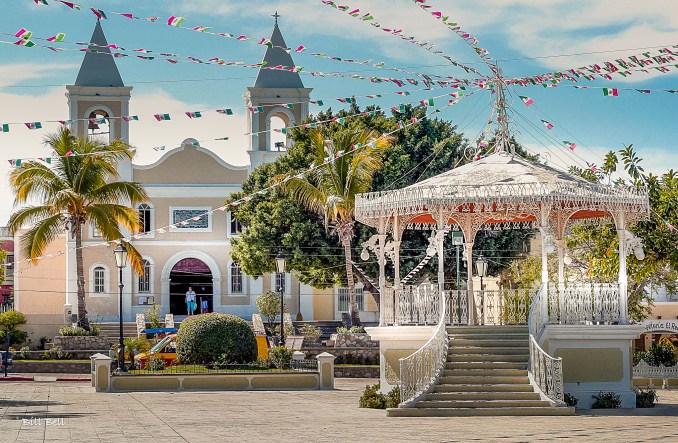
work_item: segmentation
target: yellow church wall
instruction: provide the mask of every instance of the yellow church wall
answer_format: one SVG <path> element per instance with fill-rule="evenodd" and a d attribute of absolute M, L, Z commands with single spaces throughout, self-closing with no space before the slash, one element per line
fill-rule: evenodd
<path fill-rule="evenodd" d="M 64 254 L 41 260 L 34 265 L 23 263 L 18 265 L 19 274 L 15 279 L 15 308 L 27 316 L 27 324 L 22 328 L 29 333 L 28 338 L 34 343 L 38 343 L 40 337 L 45 336 L 51 338 L 56 334 L 64 319 L 63 307 L 66 301 L 66 283 L 64 270 L 66 263 L 66 255 Z M 61 235 L 46 247 L 44 255 L 57 254 L 64 249 L 66 239 L 65 235 Z M 17 243 L 16 254 L 16 261 L 20 262 L 26 258 Z"/>

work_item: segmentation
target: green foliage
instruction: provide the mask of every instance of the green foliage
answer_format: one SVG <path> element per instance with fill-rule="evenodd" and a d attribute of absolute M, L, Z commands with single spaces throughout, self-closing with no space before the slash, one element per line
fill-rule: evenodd
<path fill-rule="evenodd" d="M 280 316 L 280 303 L 281 295 L 279 292 L 267 291 L 267 292 L 257 297 L 255 301 L 260 315 L 265 319 L 270 330 L 277 316 Z M 287 305 L 283 302 L 283 308 L 284 312 L 288 312 Z"/>
<path fill-rule="evenodd" d="M 4 330 L 15 331 L 17 327 L 27 323 L 27 319 L 23 313 L 13 310 L 8 310 L 0 314 L 0 326 Z"/>
<path fill-rule="evenodd" d="M 296 332 L 294 326 L 288 324 L 284 326 L 284 336 L 286 337 L 292 335 L 296 335 Z M 272 330 L 272 334 L 275 338 L 280 336 L 280 326 L 278 323 Z"/>
<path fill-rule="evenodd" d="M 650 349 L 645 354 L 643 358 L 649 365 L 654 366 L 664 365 L 668 367 L 676 365 L 676 348 L 667 337 L 666 337 L 657 342 L 653 342 Z"/>
<path fill-rule="evenodd" d="M 269 369 L 270 367 L 270 363 L 269 359 L 262 357 L 257 357 L 256 361 L 253 364 L 254 367 L 262 369 Z"/>
<path fill-rule="evenodd" d="M 340 334 L 350 334 L 361 333 L 365 333 L 365 331 L 364 327 L 360 326 L 353 326 L 349 328 L 342 326 L 338 327 L 337 326 L 336 332 Z"/>
<path fill-rule="evenodd" d="M 52 163 L 51 167 L 38 160 L 28 160 L 12 170 L 9 177 L 9 186 L 15 196 L 15 205 L 19 208 L 9 217 L 8 226 L 11 232 L 16 232 L 24 226 L 29 228 L 21 237 L 22 254 L 26 257 L 42 256 L 46 247 L 68 228 L 71 236 L 75 239 L 76 270 L 78 282 L 85 280 L 82 258 L 82 230 L 87 223 L 99 230 L 106 241 L 124 237 L 121 226 L 132 232 L 137 232 L 141 226 L 136 206 L 149 198 L 140 184 L 120 180 L 116 164 L 133 158 L 135 152 L 119 139 L 107 144 L 91 138 L 79 138 L 66 127 L 46 137 L 45 143 L 51 148 Z M 89 323 L 86 313 L 85 285 L 78 285 L 78 325 L 89 330 Z M 141 257 L 133 246 L 128 244 L 130 263 L 137 273 L 142 272 Z"/>
<path fill-rule="evenodd" d="M 201 364 L 215 361 L 222 356 L 231 363 L 248 363 L 254 361 L 257 356 L 257 344 L 253 333 L 247 322 L 236 316 L 228 314 L 212 313 L 190 317 L 182 322 L 178 332 L 177 341 L 177 358 L 183 364 L 197 363 Z"/>
<path fill-rule="evenodd" d="M 0 284 L 4 283 L 5 277 L 5 266 L 0 266 Z M 7 256 L 7 252 L 4 250 L 0 248 L 0 263 L 4 263 L 5 259 Z M 2 244 L 1 242 L 0 245 Z"/>
<path fill-rule="evenodd" d="M 162 323 L 159 311 L 159 305 L 153 304 L 149 309 L 145 311 L 145 320 L 149 323 L 151 328 L 162 328 Z"/>
<path fill-rule="evenodd" d="M 150 356 L 144 368 L 145 370 L 152 371 L 163 371 L 165 368 L 165 363 L 163 359 L 152 356 Z"/>
<path fill-rule="evenodd" d="M 276 346 L 269 349 L 269 357 L 270 363 L 274 365 L 277 369 L 289 368 L 292 357 L 294 351 L 284 346 Z"/>
<path fill-rule="evenodd" d="M 387 397 L 377 391 L 380 389 L 380 384 L 376 384 L 371 386 L 367 385 L 364 391 L 359 400 L 359 408 L 383 409 L 387 408 L 386 407 Z"/>
<path fill-rule="evenodd" d="M 387 408 L 397 408 L 401 401 L 400 390 L 399 386 L 395 386 L 391 391 L 390 390 L 386 397 L 385 406 Z"/>
<path fill-rule="evenodd" d="M 14 353 L 14 359 L 17 360 L 24 360 L 29 358 L 30 354 L 30 349 L 28 346 L 24 346 L 18 351 Z"/>
<path fill-rule="evenodd" d="M 568 393 L 564 393 L 564 401 L 568 407 L 576 407 L 578 403 L 578 399 L 574 396 Z"/>
<path fill-rule="evenodd" d="M 64 349 L 60 346 L 53 346 L 50 350 L 46 351 L 42 354 L 43 359 L 66 360 L 73 358 L 73 354 L 64 351 Z"/>
<path fill-rule="evenodd" d="M 605 392 L 607 393 L 600 392 L 598 396 L 594 395 L 593 397 L 595 400 L 591 407 L 593 409 L 613 409 L 620 408 L 621 404 L 620 396 L 613 392 Z"/>
<path fill-rule="evenodd" d="M 642 186 L 648 190 L 652 215 L 649 220 L 637 222 L 630 230 L 642 240 L 645 256 L 644 260 L 638 260 L 632 253 L 627 259 L 627 273 L 629 277 L 629 316 L 633 319 L 639 321 L 647 317 L 651 310 L 652 299 L 646 295 L 646 290 L 650 285 L 666 287 L 668 293 L 676 293 L 678 289 L 678 250 L 675 246 L 678 241 L 678 230 L 671 228 L 678 225 L 678 174 L 671 170 L 660 176 L 645 174 L 640 159 L 629 145 L 617 153 L 611 151 L 607 154 L 605 164 L 591 180 L 607 183 L 622 188 Z M 617 232 L 613 222 L 599 227 L 585 226 L 573 226 L 573 235 L 567 238 L 567 245 L 573 256 L 586 269 L 587 277 L 602 281 L 616 281 L 619 265 Z M 621 179 L 614 180 L 615 169 L 621 157 L 622 168 L 631 178 L 630 184 Z"/>
<path fill-rule="evenodd" d="M 59 329 L 59 335 L 64 336 L 96 336 L 100 335 L 100 327 L 97 325 L 91 325 L 91 329 L 89 331 L 83 328 L 78 326 L 62 325 Z"/>
<path fill-rule="evenodd" d="M 308 345 L 317 343 L 319 339 L 322 334 L 322 330 L 318 327 L 311 324 L 306 324 L 299 329 L 300 334 L 304 336 L 304 342 Z"/>
<path fill-rule="evenodd" d="M 25 343 L 29 334 L 25 331 L 19 330 L 9 331 L 10 337 L 10 344 L 12 345 Z M 0 329 L 0 346 L 4 346 L 6 342 L 6 331 Z"/>
<path fill-rule="evenodd" d="M 655 390 L 651 389 L 647 390 L 639 389 L 634 389 L 636 394 L 636 408 L 653 408 L 655 405 L 658 398 Z"/>

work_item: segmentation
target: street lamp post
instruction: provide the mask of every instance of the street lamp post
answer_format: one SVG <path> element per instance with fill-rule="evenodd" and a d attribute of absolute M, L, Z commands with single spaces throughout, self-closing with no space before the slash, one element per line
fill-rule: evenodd
<path fill-rule="evenodd" d="M 119 338 L 118 371 L 121 372 L 126 372 L 124 361 L 124 349 L 123 326 L 123 268 L 126 266 L 128 257 L 128 251 L 124 245 L 121 244 L 115 248 L 114 253 L 116 264 L 119 270 Z"/>
<path fill-rule="evenodd" d="M 284 286 L 280 285 L 279 289 L 280 295 L 280 335 L 279 346 L 285 346 L 284 327 L 283 315 L 284 313 Z M 276 257 L 276 264 L 277 272 L 284 276 L 286 263 L 286 257 L 281 250 Z"/>
<path fill-rule="evenodd" d="M 484 284 L 483 279 L 487 274 L 488 263 L 486 259 L 485 259 L 482 254 L 476 259 L 475 263 L 477 275 L 480 277 L 481 304 L 481 322 L 484 321 L 484 301 L 485 297 L 484 290 Z"/>

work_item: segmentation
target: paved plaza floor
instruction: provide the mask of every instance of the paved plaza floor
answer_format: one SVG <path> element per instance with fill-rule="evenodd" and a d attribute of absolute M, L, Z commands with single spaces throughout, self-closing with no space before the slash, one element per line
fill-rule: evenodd
<path fill-rule="evenodd" d="M 654 409 L 600 411 L 569 417 L 484 417 L 462 418 L 388 418 L 383 410 L 358 409 L 358 399 L 365 385 L 375 383 L 368 379 L 337 379 L 335 391 L 144 393 L 110 394 L 93 392 L 88 382 L 0 382 L 0 442 L 70 441 L 81 442 L 323 442 L 420 442 L 487 441 L 520 442 L 565 440 L 576 441 L 678 441 L 678 428 L 674 421 L 678 414 L 678 391 L 658 391 L 660 404 Z"/>

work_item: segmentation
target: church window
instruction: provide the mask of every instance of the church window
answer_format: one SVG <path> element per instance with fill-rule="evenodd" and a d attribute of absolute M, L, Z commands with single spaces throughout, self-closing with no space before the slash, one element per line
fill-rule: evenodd
<path fill-rule="evenodd" d="M 141 225 L 141 232 L 148 232 L 152 230 L 151 217 L 151 207 L 147 204 L 141 204 L 138 208 L 140 221 Z"/>
<path fill-rule="evenodd" d="M 232 263 L 230 267 L 231 291 L 231 293 L 235 293 L 238 294 L 243 292 L 243 276 L 242 271 L 240 267 L 237 263 Z"/>
<path fill-rule="evenodd" d="M 105 293 L 105 271 L 104 267 L 99 266 L 94 269 L 93 274 L 94 279 L 93 290 L 94 293 L 101 294 Z"/>
<path fill-rule="evenodd" d="M 151 264 L 147 259 L 142 260 L 143 272 L 139 277 L 138 284 L 138 293 L 149 293 L 151 290 L 150 286 L 151 278 Z"/>
<path fill-rule="evenodd" d="M 229 236 L 238 236 L 242 231 L 242 226 L 239 220 L 235 217 L 233 213 L 229 213 Z"/>

